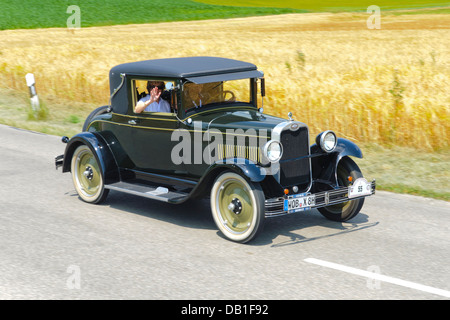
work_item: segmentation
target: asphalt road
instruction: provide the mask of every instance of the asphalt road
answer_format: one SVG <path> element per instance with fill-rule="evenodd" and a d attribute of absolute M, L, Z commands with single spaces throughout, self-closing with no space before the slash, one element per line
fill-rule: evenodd
<path fill-rule="evenodd" d="M 209 203 L 205 200 L 177 206 L 111 191 L 105 205 L 91 205 L 79 200 L 69 175 L 55 170 L 53 157 L 63 153 L 64 147 L 59 138 L 0 125 L 0 299 L 277 299 L 450 299 L 450 203 L 425 198 L 381 192 L 367 199 L 361 213 L 348 223 L 338 223 L 326 220 L 316 210 L 267 220 L 264 231 L 255 241 L 244 245 L 225 240 L 218 232 L 210 215 Z"/>

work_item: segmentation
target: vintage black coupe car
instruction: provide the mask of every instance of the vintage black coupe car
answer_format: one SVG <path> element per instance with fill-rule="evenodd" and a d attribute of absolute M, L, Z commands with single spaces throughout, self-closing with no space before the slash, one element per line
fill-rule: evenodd
<path fill-rule="evenodd" d="M 179 205 L 190 199 L 209 196 L 213 218 L 218 228 L 226 238 L 238 242 L 250 242 L 262 229 L 265 218 L 317 208 L 322 215 L 331 220 L 346 221 L 358 214 L 366 197 L 375 193 L 375 181 L 368 182 L 350 156 L 362 158 L 361 150 L 353 142 L 336 136 L 333 131 L 327 130 L 318 135 L 314 144 L 310 145 L 308 125 L 292 119 L 291 113 L 284 119 L 264 114 L 262 107 L 265 91 L 264 75 L 254 64 L 230 59 L 211 57 L 187 57 L 130 62 L 113 67 L 110 72 L 110 104 L 94 110 L 85 121 L 82 132 L 71 138 L 64 137 L 63 141 L 67 143 L 64 155 L 56 157 L 55 164 L 65 172 L 71 172 L 75 188 L 81 199 L 90 203 L 102 203 L 111 189 Z"/>

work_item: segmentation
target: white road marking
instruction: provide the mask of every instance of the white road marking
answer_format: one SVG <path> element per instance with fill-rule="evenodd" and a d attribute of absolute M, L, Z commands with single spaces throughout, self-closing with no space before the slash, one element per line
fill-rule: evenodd
<path fill-rule="evenodd" d="M 450 298 L 450 291 L 448 291 L 424 285 L 387 276 L 377 273 L 362 270 L 338 264 L 317 259 L 313 258 L 308 258 L 303 260 L 306 262 L 311 263 L 318 265 L 353 274 L 365 277 L 372 279 L 390 283 L 426 292 Z"/>

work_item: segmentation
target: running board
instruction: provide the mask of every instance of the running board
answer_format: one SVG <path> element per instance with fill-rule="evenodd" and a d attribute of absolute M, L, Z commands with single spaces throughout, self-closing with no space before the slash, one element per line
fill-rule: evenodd
<path fill-rule="evenodd" d="M 165 202 L 176 203 L 182 202 L 184 200 L 188 197 L 189 193 L 178 191 L 171 191 L 164 187 L 154 187 L 135 184 L 124 182 L 119 182 L 111 184 L 105 185 L 105 188 L 108 189 L 122 192 L 139 196 Z"/>

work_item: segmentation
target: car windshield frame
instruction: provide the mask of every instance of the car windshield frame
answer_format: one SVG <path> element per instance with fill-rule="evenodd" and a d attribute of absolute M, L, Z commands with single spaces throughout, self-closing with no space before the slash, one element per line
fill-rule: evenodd
<path fill-rule="evenodd" d="M 182 116 L 188 117 L 198 112 L 219 108 L 228 107 L 246 106 L 249 107 L 257 107 L 257 78 L 246 78 L 242 79 L 237 79 L 197 84 L 188 80 L 183 80 L 181 88 L 180 97 Z M 231 94 L 229 89 L 234 86 L 230 85 L 230 83 L 237 84 L 244 83 L 247 81 L 246 86 L 244 89 L 245 93 L 240 92 L 238 97 L 236 90 Z M 203 103 L 192 101 L 188 100 L 193 97 L 191 94 L 197 95 L 200 92 L 208 103 Z M 192 88 L 197 87 L 197 90 L 186 90 L 188 85 Z M 244 101 L 240 101 L 235 98 L 245 97 Z M 211 90 L 213 97 L 207 97 Z M 221 95 L 221 99 L 217 99 L 217 95 Z M 201 91 L 204 87 L 206 92 Z"/>

